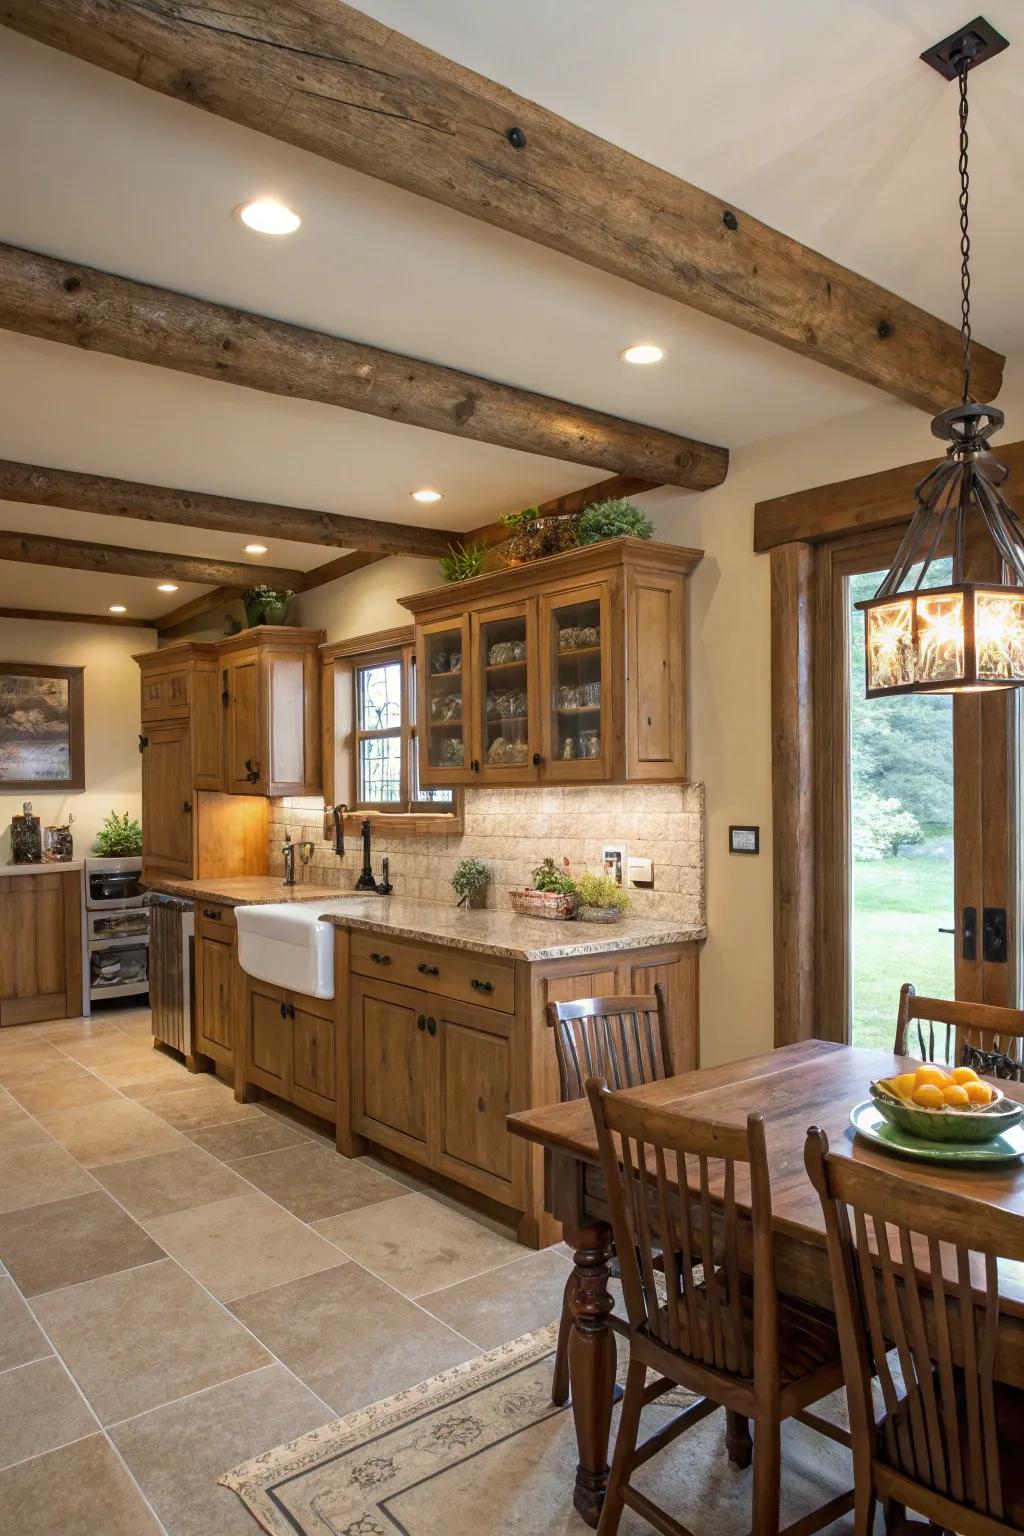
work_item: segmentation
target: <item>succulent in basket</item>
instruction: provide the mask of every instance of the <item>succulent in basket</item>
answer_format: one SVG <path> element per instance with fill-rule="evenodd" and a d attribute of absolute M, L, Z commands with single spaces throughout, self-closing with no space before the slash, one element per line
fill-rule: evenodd
<path fill-rule="evenodd" d="M 452 878 L 451 883 L 459 898 L 458 905 L 472 908 L 483 906 L 491 876 L 489 867 L 481 860 L 474 858 L 465 858 L 458 863 Z"/>
<path fill-rule="evenodd" d="M 1024 1107 L 1009 1099 L 995 1086 L 982 1080 L 972 1068 L 964 1066 L 948 1069 L 933 1063 L 924 1063 L 914 1070 L 872 1083 L 870 1087 L 872 1099 L 885 1118 L 911 1135 L 927 1141 L 982 1142 L 1001 1134 L 1019 1123 L 1024 1113 Z"/>
<path fill-rule="evenodd" d="M 611 874 L 588 874 L 581 875 L 575 884 L 580 904 L 578 915 L 580 920 L 612 922 L 620 920 L 630 905 L 630 897 Z"/>
<path fill-rule="evenodd" d="M 533 889 L 537 891 L 567 895 L 576 895 L 576 883 L 568 873 L 557 868 L 552 857 L 547 857 L 533 872 L 532 877 Z"/>

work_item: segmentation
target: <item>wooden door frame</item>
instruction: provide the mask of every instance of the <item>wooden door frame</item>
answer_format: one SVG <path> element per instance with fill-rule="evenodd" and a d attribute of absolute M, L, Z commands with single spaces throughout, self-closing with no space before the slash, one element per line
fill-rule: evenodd
<path fill-rule="evenodd" d="M 850 913 L 848 646 L 845 603 L 837 602 L 845 576 L 886 565 L 905 528 L 909 508 L 900 527 L 894 519 L 870 532 L 850 531 L 815 542 L 780 543 L 771 548 L 771 622 L 775 1044 L 779 1045 L 816 1036 L 845 1042 L 849 1032 L 850 977 L 849 918 Z M 1008 1004 L 1016 1002 L 1017 758 L 1015 689 L 986 695 L 970 694 L 954 696 L 954 759 L 957 789 L 956 898 L 956 995 L 962 999 Z M 965 905 L 977 905 L 980 926 L 983 907 L 1004 906 L 1010 916 L 1011 938 L 1009 963 L 997 966 L 962 958 L 960 915 Z"/>

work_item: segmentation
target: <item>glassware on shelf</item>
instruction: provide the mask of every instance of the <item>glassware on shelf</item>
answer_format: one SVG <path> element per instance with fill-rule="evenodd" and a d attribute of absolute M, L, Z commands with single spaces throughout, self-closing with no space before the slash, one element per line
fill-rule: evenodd
<path fill-rule="evenodd" d="M 464 736 L 462 678 L 462 637 L 460 629 L 448 629 L 429 634 L 426 639 L 425 711 L 429 723 L 427 753 L 427 761 L 434 767 L 464 767 L 467 757 Z"/>

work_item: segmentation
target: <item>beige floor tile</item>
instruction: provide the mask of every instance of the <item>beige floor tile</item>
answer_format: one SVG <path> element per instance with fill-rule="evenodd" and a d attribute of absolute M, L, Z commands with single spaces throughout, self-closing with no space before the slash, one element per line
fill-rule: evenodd
<path fill-rule="evenodd" d="M 455 1285 L 418 1297 L 419 1305 L 484 1350 L 492 1349 L 512 1339 L 550 1323 L 561 1315 L 564 1287 L 571 1267 L 562 1254 L 549 1250 L 528 1256 Z"/>
<path fill-rule="evenodd" d="M 170 1259 L 34 1298 L 32 1308 L 102 1422 L 111 1424 L 269 1363 L 267 1354 L 252 1337 Z"/>
<path fill-rule="evenodd" d="M 185 1139 L 164 1122 L 139 1105 L 124 1099 L 51 1112 L 38 1117 L 50 1134 L 74 1157 L 86 1167 L 183 1147 Z"/>
<path fill-rule="evenodd" d="M 403 1194 L 402 1198 L 317 1222 L 316 1229 L 360 1263 L 410 1298 L 451 1285 L 524 1256 L 522 1248 L 509 1238 L 500 1236 L 471 1218 L 421 1194 Z"/>
<path fill-rule="evenodd" d="M 159 1091 L 162 1086 L 179 1087 L 189 1079 L 183 1064 L 149 1052 L 140 1057 L 134 1056 L 94 1065 L 93 1069 L 102 1080 L 133 1097 L 138 1097 L 141 1093 Z"/>
<path fill-rule="evenodd" d="M 179 1130 L 187 1132 L 204 1129 L 214 1125 L 239 1123 L 260 1116 L 260 1111 L 256 1105 L 244 1105 L 236 1102 L 231 1092 L 221 1085 L 211 1088 L 184 1088 L 177 1092 L 162 1092 L 154 1096 L 141 1097 L 136 1101 L 145 1105 L 151 1112 Z"/>
<path fill-rule="evenodd" d="M 396 1182 L 358 1162 L 342 1158 L 331 1148 L 308 1142 L 239 1161 L 234 1164 L 239 1173 L 304 1221 L 310 1222 L 380 1202 L 390 1202 L 406 1195 L 404 1188 Z"/>
<path fill-rule="evenodd" d="M 92 1193 L 0 1214 L 0 1259 L 25 1296 L 29 1297 L 164 1258 L 164 1253 L 154 1240 L 101 1189 Z"/>
<path fill-rule="evenodd" d="M 65 1081 L 86 1077 L 86 1069 L 81 1065 L 47 1043 L 43 1043 L 41 1049 L 14 1053 L 0 1057 L 0 1084 L 8 1088 L 23 1084 L 47 1081 Z"/>
<path fill-rule="evenodd" d="M 98 1434 L 0 1472 L 0 1508 L 11 1532 L 23 1536 L 111 1536 L 159 1536 L 160 1528 L 118 1457 L 102 1435 Z"/>
<path fill-rule="evenodd" d="M 0 1469 L 29 1457 L 34 1457 L 94 1433 L 97 1428 L 96 1421 L 61 1362 L 52 1356 L 0 1374 Z"/>
<path fill-rule="evenodd" d="M 415 1384 L 476 1354 L 475 1348 L 356 1264 L 348 1264 L 268 1290 L 235 1303 L 230 1307 L 307 1386 L 329 1404 L 334 1412 L 341 1415 Z"/>
<path fill-rule="evenodd" d="M 3 1277 L 0 1281 L 0 1372 L 53 1353 L 50 1346 L 25 1302 L 10 1279 Z"/>
<path fill-rule="evenodd" d="M 144 1041 L 126 1034 L 121 1030 L 112 1030 L 71 1040 L 61 1041 L 60 1048 L 67 1056 L 91 1068 L 98 1063 L 133 1057 L 147 1060 L 153 1049 Z"/>
<path fill-rule="evenodd" d="M 24 1108 L 5 1091 L 0 1099 L 0 1144 L 7 1145 L 13 1144 L 24 1145 L 33 1141 L 49 1141 L 47 1134 Z"/>
<path fill-rule="evenodd" d="M 22 1025 L 0 1028 L 0 1057 L 18 1052 L 23 1047 L 30 1044 L 39 1044 L 43 1038 L 40 1032 L 40 1026 Z"/>
<path fill-rule="evenodd" d="M 200 1206 L 147 1221 L 148 1230 L 176 1261 L 221 1300 L 229 1301 L 344 1263 L 344 1254 L 266 1196 L 252 1191 L 242 1197 Z"/>
<path fill-rule="evenodd" d="M 35 1031 L 41 1037 L 61 1046 L 68 1041 L 72 1042 L 89 1038 L 116 1030 L 118 1026 L 113 1021 L 97 1016 L 88 1019 L 62 1020 L 43 1023 L 34 1026 Z"/>
<path fill-rule="evenodd" d="M 64 1198 L 94 1190 L 97 1186 L 91 1176 L 61 1147 L 50 1141 L 29 1145 L 4 1145 L 0 1159 L 0 1212 Z"/>
<path fill-rule="evenodd" d="M 231 1163 L 259 1154 L 309 1142 L 309 1136 L 303 1128 L 291 1126 L 281 1120 L 262 1113 L 256 1118 L 228 1125 L 221 1124 L 205 1130 L 186 1133 L 195 1144 L 220 1160 Z"/>
<path fill-rule="evenodd" d="M 110 1435 L 156 1512 L 175 1536 L 255 1536 L 254 1522 L 234 1492 L 217 1486 L 217 1479 L 225 1470 L 323 1425 L 333 1417 L 332 1410 L 280 1365 L 273 1365 L 117 1426 Z"/>
<path fill-rule="evenodd" d="M 10 1090 L 13 1098 L 35 1116 L 56 1109 L 71 1108 L 118 1098 L 117 1089 L 89 1073 L 64 1080 L 48 1080 L 13 1083 Z"/>
<path fill-rule="evenodd" d="M 195 1146 L 186 1143 L 182 1149 L 103 1165 L 94 1170 L 94 1178 L 137 1219 L 143 1222 L 178 1211 L 251 1193 L 251 1187 L 224 1164 Z"/>

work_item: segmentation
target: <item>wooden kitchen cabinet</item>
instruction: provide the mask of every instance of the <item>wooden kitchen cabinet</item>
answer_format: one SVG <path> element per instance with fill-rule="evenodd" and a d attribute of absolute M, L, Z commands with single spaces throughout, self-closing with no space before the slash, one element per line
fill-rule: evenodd
<path fill-rule="evenodd" d="M 315 794 L 321 791 L 320 686 L 318 645 L 323 639 L 323 631 L 282 626 L 259 626 L 217 644 L 224 711 L 225 787 L 229 793 L 274 796 Z"/>
<path fill-rule="evenodd" d="M 244 976 L 238 964 L 237 935 L 233 909 L 226 905 L 198 902 L 195 908 L 195 987 L 194 1054 L 203 1056 L 233 1072 L 235 1067 L 237 1040 L 244 1001 Z"/>
<path fill-rule="evenodd" d="M 400 599 L 415 617 L 418 691 L 420 781 L 426 786 L 662 782 L 681 781 L 686 773 L 687 579 L 703 552 L 660 543 L 623 537 Z M 451 668 L 451 655 L 459 657 L 458 673 Z"/>
<path fill-rule="evenodd" d="M 0 1027 L 81 1015 L 83 999 L 81 871 L 35 870 L 29 873 L 0 877 Z"/>
<path fill-rule="evenodd" d="M 161 724 L 148 724 L 140 740 L 142 762 L 143 858 L 145 866 L 190 878 L 193 868 L 192 843 L 192 821 L 194 805 L 191 765 L 191 728 L 188 718 Z"/>
<path fill-rule="evenodd" d="M 253 1087 L 264 1089 L 329 1121 L 336 1120 L 337 1076 L 335 1001 L 312 998 L 244 975 L 244 993 L 235 1077 L 235 1093 L 240 1102 L 249 1099 Z"/>

